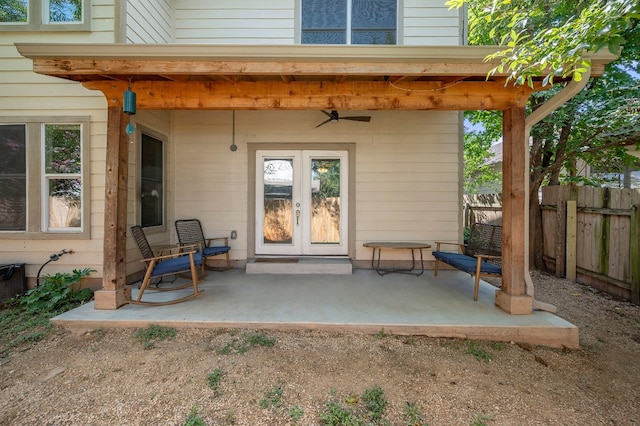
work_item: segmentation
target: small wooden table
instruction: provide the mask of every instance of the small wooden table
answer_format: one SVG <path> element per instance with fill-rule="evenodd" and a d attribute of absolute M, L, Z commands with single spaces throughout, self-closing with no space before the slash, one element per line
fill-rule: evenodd
<path fill-rule="evenodd" d="M 412 242 L 368 242 L 363 244 L 364 247 L 373 248 L 372 259 L 372 267 L 378 274 L 382 276 L 389 273 L 404 273 L 419 276 L 424 273 L 424 263 L 422 250 L 425 249 L 431 248 L 431 245 L 426 243 Z M 380 263 L 381 253 L 382 249 L 405 250 L 411 250 L 412 260 L 412 269 L 380 269 Z M 416 259 L 415 253 L 416 249 L 420 254 L 420 272 L 412 272 L 418 268 L 416 268 Z M 376 254 L 376 249 L 378 253 L 377 258 L 377 263 L 375 262 Z"/>

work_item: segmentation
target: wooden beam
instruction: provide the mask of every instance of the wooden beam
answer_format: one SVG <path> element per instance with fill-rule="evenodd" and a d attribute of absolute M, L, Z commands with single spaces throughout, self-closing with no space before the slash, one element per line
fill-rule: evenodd
<path fill-rule="evenodd" d="M 526 295 L 525 268 L 525 221 L 527 217 L 526 204 L 525 183 L 528 178 L 528 171 L 526 167 L 527 144 L 525 140 L 525 107 L 515 107 L 503 111 L 503 215 L 502 220 L 503 232 L 502 285 L 500 290 L 496 292 L 496 305 L 511 314 L 531 314 L 533 307 L 533 297 Z"/>
<path fill-rule="evenodd" d="M 130 301 L 130 289 L 126 288 L 126 227 L 129 138 L 124 131 L 127 121 L 120 107 L 109 105 L 108 113 L 107 145 L 104 222 L 103 259 L 103 288 L 95 293 L 95 309 L 116 309 Z"/>
<path fill-rule="evenodd" d="M 37 73 L 55 76 L 116 74 L 125 75 L 182 74 L 191 75 L 231 74 L 246 75 L 314 75 L 318 76 L 351 75 L 412 75 L 421 76 L 468 75 L 485 77 L 495 64 L 485 62 L 471 61 L 467 62 L 440 60 L 385 61 L 384 58 L 376 61 L 315 61 L 311 59 L 303 61 L 279 60 L 272 58 L 270 60 L 258 61 L 225 60 L 221 58 L 216 60 L 204 60 L 120 59 L 103 59 L 99 58 L 81 59 L 34 58 L 33 70 Z"/>
<path fill-rule="evenodd" d="M 312 82 L 294 81 L 287 83 L 279 81 L 260 82 L 136 81 L 131 88 L 137 93 L 137 109 L 151 109 L 211 110 L 220 109 L 249 110 L 268 109 L 291 110 L 324 109 L 363 110 L 422 110 L 427 109 L 450 110 L 502 110 L 514 107 L 524 107 L 532 90 L 527 86 L 506 86 L 501 82 L 458 82 L 448 86 L 435 82 L 408 82 L 401 84 L 392 84 L 384 81 L 339 83 L 324 81 Z M 127 86 L 126 82 L 94 81 L 82 83 L 86 88 L 103 91 L 110 106 L 121 105 L 123 92 Z"/>

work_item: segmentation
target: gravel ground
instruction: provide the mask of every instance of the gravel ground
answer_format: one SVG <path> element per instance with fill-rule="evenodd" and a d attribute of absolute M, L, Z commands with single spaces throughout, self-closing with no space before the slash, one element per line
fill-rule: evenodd
<path fill-rule="evenodd" d="M 385 409 L 378 424 L 407 425 L 640 425 L 640 307 L 616 300 L 579 284 L 537 273 L 533 275 L 537 299 L 557 305 L 559 315 L 580 327 L 581 349 L 571 351 L 534 346 L 406 336 L 335 333 L 314 331 L 282 332 L 247 330 L 179 330 L 175 337 L 154 343 L 148 348 L 129 330 L 96 330 L 78 336 L 60 329 L 43 341 L 10 354 L 0 361 L 0 425 L 183 425 L 192 413 L 192 424 L 221 425 L 323 425 L 331 407 L 350 412 L 367 424 L 375 424 L 372 409 L 365 406 L 373 389 L 379 392 L 373 401 Z"/>

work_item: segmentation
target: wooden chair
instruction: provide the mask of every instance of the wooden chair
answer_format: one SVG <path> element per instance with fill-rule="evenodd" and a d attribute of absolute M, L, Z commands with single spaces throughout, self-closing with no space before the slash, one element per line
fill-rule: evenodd
<path fill-rule="evenodd" d="M 203 254 L 203 260 L 201 268 L 201 277 L 204 276 L 204 272 L 205 268 L 209 270 L 222 271 L 231 269 L 231 265 L 229 253 L 231 248 L 228 242 L 228 237 L 205 238 L 200 221 L 197 219 L 186 219 L 184 220 L 176 220 L 175 225 L 178 239 L 180 244 L 197 244 L 199 252 Z M 206 265 L 207 259 L 225 254 L 225 265 L 223 268 Z M 224 241 L 224 244 L 212 245 L 213 241 Z"/>
<path fill-rule="evenodd" d="M 204 290 L 198 290 L 198 268 L 203 262 L 201 254 L 197 252 L 196 247 L 177 246 L 176 249 L 180 252 L 162 255 L 156 255 L 153 251 L 140 225 L 131 226 L 131 232 L 143 258 L 140 260 L 146 264 L 145 273 L 136 300 L 132 300 L 130 303 L 143 305 L 158 306 L 174 304 L 194 298 L 200 295 Z M 158 302 L 142 301 L 143 293 L 148 289 L 159 291 L 168 291 L 184 289 L 193 286 L 193 293 L 178 299 L 174 299 L 169 301 Z M 190 271 L 192 281 L 184 285 L 162 288 L 158 285 L 150 289 L 150 284 L 153 279 L 160 278 L 164 276 L 182 274 Z"/>
<path fill-rule="evenodd" d="M 436 242 L 436 250 L 431 253 L 436 260 L 434 271 L 434 275 L 437 276 L 439 268 L 439 262 L 443 262 L 467 273 L 474 277 L 474 301 L 478 301 L 479 281 L 481 276 L 497 277 L 501 277 L 502 273 L 502 227 L 498 225 L 479 223 L 474 223 L 470 232 L 469 239 L 467 244 L 463 244 L 452 242 Z M 441 251 L 441 246 L 452 245 L 458 247 L 460 252 Z"/>

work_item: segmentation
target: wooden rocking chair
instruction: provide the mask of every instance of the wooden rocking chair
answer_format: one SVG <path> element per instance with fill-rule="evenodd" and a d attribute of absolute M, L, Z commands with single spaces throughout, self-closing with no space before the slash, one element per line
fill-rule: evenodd
<path fill-rule="evenodd" d="M 162 255 L 156 255 L 149 244 L 141 226 L 137 225 L 131 227 L 131 233 L 140 251 L 143 258 L 141 261 L 145 263 L 146 267 L 145 273 L 136 300 L 132 300 L 130 303 L 143 305 L 156 306 L 169 305 L 185 301 L 196 297 L 203 293 L 203 290 L 198 290 L 198 277 L 197 268 L 203 263 L 202 256 L 193 245 L 189 247 L 181 246 L 175 248 L 181 252 Z M 142 298 L 145 290 L 149 289 L 157 291 L 168 291 L 184 289 L 193 286 L 193 293 L 181 298 L 172 300 L 159 302 L 143 301 Z M 176 275 L 190 271 L 192 281 L 184 285 L 162 288 L 158 285 L 155 287 L 149 287 L 152 280 L 158 278 L 168 275 Z"/>
<path fill-rule="evenodd" d="M 177 220 L 175 224 L 178 240 L 181 245 L 188 244 L 197 244 L 199 253 L 202 253 L 203 259 L 201 270 L 201 277 L 204 277 L 204 269 L 219 271 L 223 271 L 231 269 L 231 264 L 229 254 L 230 248 L 227 237 L 205 238 L 200 221 L 197 219 L 187 219 L 185 220 Z M 218 256 L 225 255 L 226 264 L 222 267 L 213 267 L 205 264 L 209 258 Z M 212 242 L 217 240 L 224 241 L 224 244 L 212 245 Z"/>

